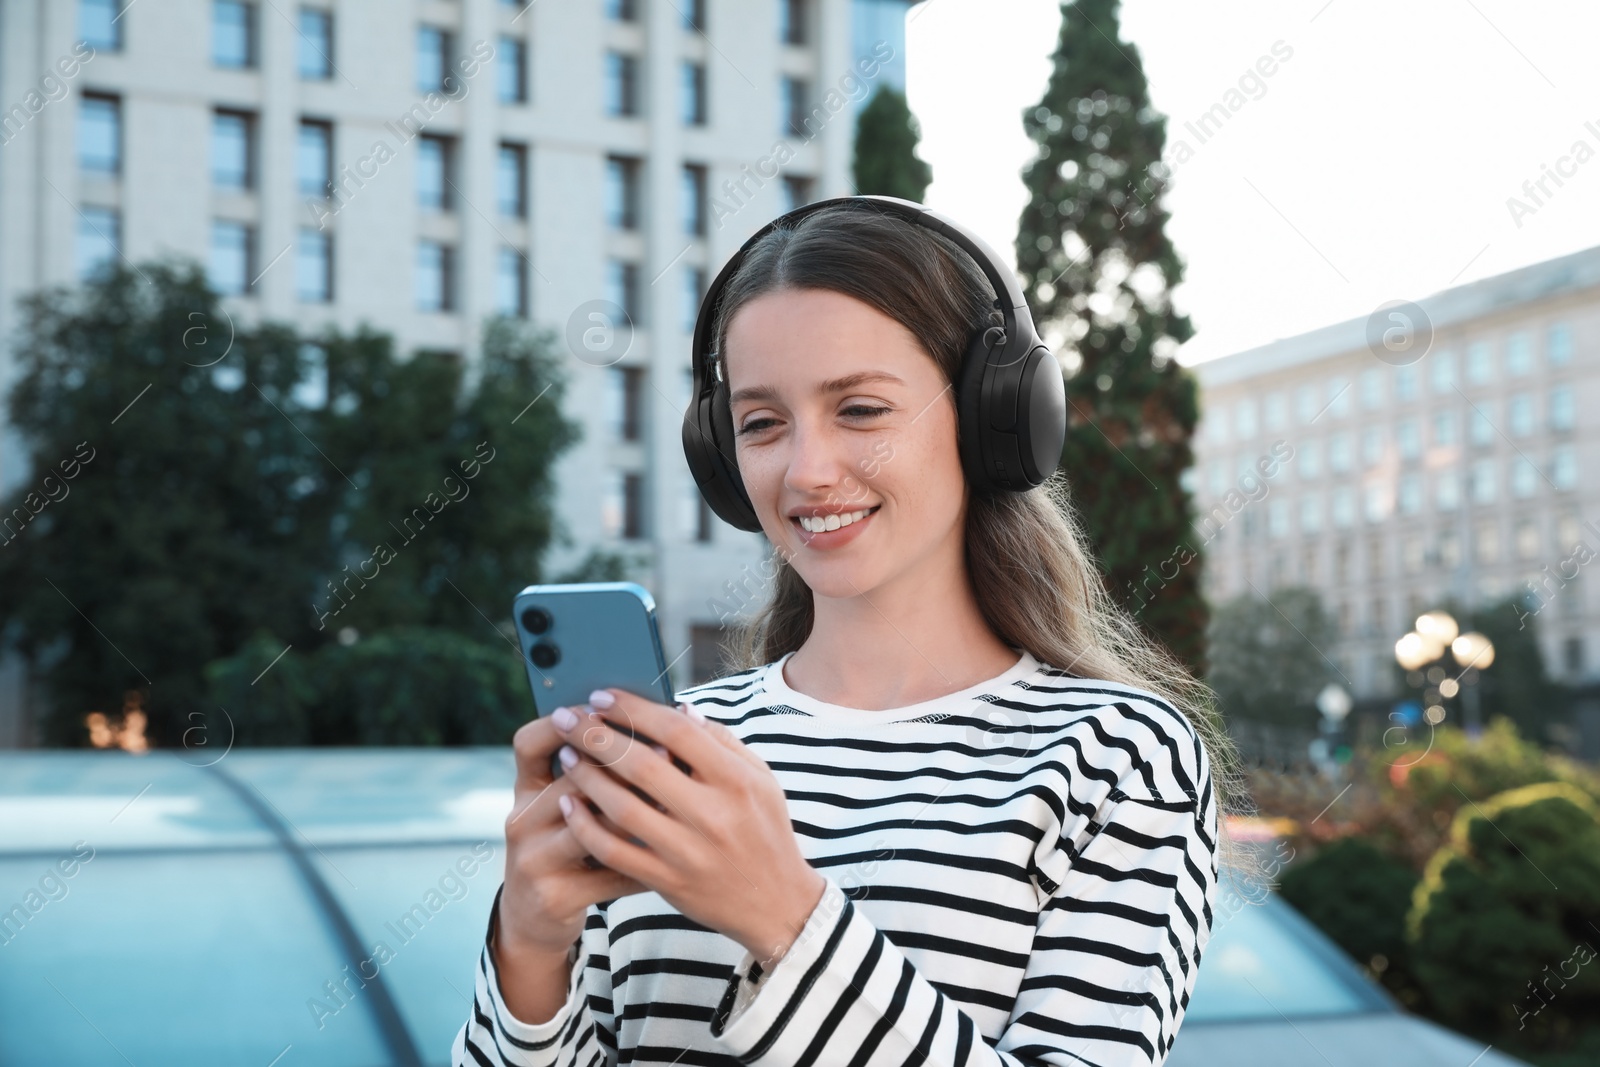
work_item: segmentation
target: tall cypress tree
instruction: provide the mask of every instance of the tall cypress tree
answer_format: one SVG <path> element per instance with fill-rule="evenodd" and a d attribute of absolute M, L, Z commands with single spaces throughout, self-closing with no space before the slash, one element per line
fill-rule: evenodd
<path fill-rule="evenodd" d="M 1164 231 L 1167 214 L 1161 203 L 1169 171 L 1162 162 L 1166 119 L 1152 108 L 1138 50 L 1120 39 L 1119 0 L 1080 0 L 1062 4 L 1062 25 L 1048 88 L 1038 105 L 1023 111 L 1024 127 L 1037 146 L 1037 156 L 1022 172 L 1031 198 L 1020 218 L 1016 247 L 1019 272 L 1042 328 L 1060 332 L 1068 368 L 1069 427 L 1062 464 L 1109 592 L 1138 618 L 1144 629 L 1203 676 L 1208 609 L 1200 593 L 1201 545 L 1191 532 L 1193 501 L 1179 478 L 1192 464 L 1191 439 L 1198 413 L 1196 382 L 1172 357 L 1193 331 L 1188 319 L 1173 309 L 1169 293 L 1182 277 L 1183 265 Z"/>
<path fill-rule="evenodd" d="M 853 177 L 857 193 L 887 195 L 920 202 L 931 179 L 931 166 L 914 153 L 920 139 L 920 128 L 903 94 L 888 86 L 880 86 L 859 115 L 854 146 Z"/>

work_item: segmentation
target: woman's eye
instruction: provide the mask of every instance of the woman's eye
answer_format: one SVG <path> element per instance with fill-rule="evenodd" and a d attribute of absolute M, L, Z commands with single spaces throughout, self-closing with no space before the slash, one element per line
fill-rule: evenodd
<path fill-rule="evenodd" d="M 864 404 L 853 404 L 843 408 L 841 413 L 854 417 L 872 418 L 887 413 L 892 409 L 885 406 L 875 406 Z"/>
<path fill-rule="evenodd" d="M 754 418 L 745 423 L 737 430 L 737 435 L 743 435 L 760 432 L 776 424 L 776 420 L 771 418 Z"/>

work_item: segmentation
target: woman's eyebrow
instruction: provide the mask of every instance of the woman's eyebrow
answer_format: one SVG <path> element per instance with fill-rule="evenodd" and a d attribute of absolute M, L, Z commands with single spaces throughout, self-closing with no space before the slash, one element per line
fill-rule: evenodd
<path fill-rule="evenodd" d="M 884 371 L 861 371 L 818 383 L 817 392 L 821 394 L 845 391 L 868 382 L 880 381 L 904 385 L 904 379 Z M 730 397 L 730 405 L 744 401 L 774 401 L 778 399 L 777 392 L 772 386 L 758 385 L 737 389 Z"/>

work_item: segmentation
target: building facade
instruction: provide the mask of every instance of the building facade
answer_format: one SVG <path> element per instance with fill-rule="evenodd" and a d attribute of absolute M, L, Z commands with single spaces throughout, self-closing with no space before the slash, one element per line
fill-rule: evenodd
<path fill-rule="evenodd" d="M 489 316 L 525 317 L 562 337 L 567 373 L 566 411 L 584 430 L 557 468 L 559 518 L 570 538 L 549 561 L 556 574 L 597 546 L 640 560 L 639 578 L 656 596 L 675 681 L 705 677 L 716 665 L 716 633 L 730 612 L 760 601 L 764 539 L 720 524 L 702 504 L 682 459 L 679 424 L 689 395 L 688 346 L 698 302 L 714 272 L 754 230 L 784 209 L 848 192 L 855 111 L 883 77 L 903 87 L 904 3 L 840 0 L 606 0 L 559 4 L 500 0 L 159 0 L 0 0 L 0 338 L 15 334 L 18 296 L 45 285 L 77 282 L 114 259 L 137 263 L 175 252 L 202 262 L 235 322 L 288 321 L 308 335 L 367 324 L 392 334 L 401 355 L 424 349 L 474 354 Z M 28 477 L 22 444 L 0 426 L 0 490 Z M 22 691 L 15 664 L 0 685 L 0 709 L 18 707 Z M 0 386 L 15 374 L 7 344 L 0 344 Z M 862 41 L 861 26 L 888 37 Z"/>
<path fill-rule="evenodd" d="M 1264 595 L 1286 584 L 1317 589 L 1337 626 L 1338 647 L 1325 651 L 1352 682 L 1357 698 L 1393 696 L 1393 646 L 1421 614 L 1448 597 L 1475 606 L 1520 593 L 1550 674 L 1569 683 L 1600 678 L 1600 620 L 1585 563 L 1600 556 L 1600 469 L 1593 404 L 1600 404 L 1600 247 L 1437 293 L 1407 308 L 1390 309 L 1192 367 L 1201 387 L 1202 414 L 1190 484 L 1197 501 L 1196 541 L 1207 545 L 1206 595 L 1215 603 L 1246 592 Z"/>

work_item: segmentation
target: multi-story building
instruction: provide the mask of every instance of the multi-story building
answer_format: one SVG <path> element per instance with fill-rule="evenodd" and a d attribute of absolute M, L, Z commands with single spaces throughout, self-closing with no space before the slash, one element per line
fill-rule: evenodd
<path fill-rule="evenodd" d="M 1551 675 L 1572 683 L 1600 677 L 1600 618 L 1585 563 L 1600 556 L 1600 469 L 1593 404 L 1600 404 L 1600 247 L 1450 289 L 1416 302 L 1424 313 L 1393 308 L 1193 366 L 1201 387 L 1202 413 L 1190 486 L 1197 500 L 1196 540 L 1208 546 L 1207 594 L 1214 601 L 1291 584 L 1316 588 L 1337 624 L 1338 647 L 1327 651 L 1361 697 L 1390 696 L 1394 643 L 1447 595 L 1473 606 L 1521 593 Z"/>
<path fill-rule="evenodd" d="M 137 263 L 172 252 L 202 261 L 236 322 L 289 321 L 308 334 L 367 323 L 394 335 L 398 350 L 475 351 L 489 315 L 514 315 L 551 328 L 568 344 L 566 411 L 585 431 L 558 466 L 559 517 L 572 539 L 550 562 L 556 572 L 599 545 L 643 560 L 679 683 L 705 676 L 716 664 L 715 634 L 728 607 L 757 600 L 763 539 L 718 523 L 695 492 L 678 441 L 688 392 L 688 340 L 706 283 L 750 233 L 784 209 L 848 191 L 855 110 L 881 80 L 903 88 L 904 0 L 810 0 L 599 0 L 540 4 L 523 0 L 159 0 L 0 0 L 0 338 L 18 328 L 16 297 L 44 285 L 78 281 L 110 259 Z M 0 427 L 0 489 L 27 476 L 21 444 Z M 19 701 L 15 668 L 0 687 L 0 710 Z M 0 387 L 14 375 L 9 352 L 0 344 Z M 852 28 L 888 36 L 865 41 Z"/>

